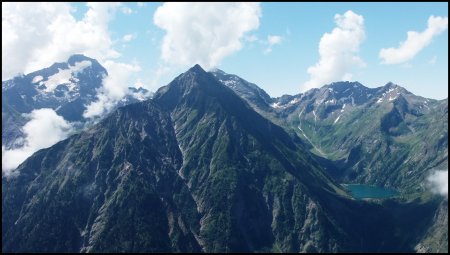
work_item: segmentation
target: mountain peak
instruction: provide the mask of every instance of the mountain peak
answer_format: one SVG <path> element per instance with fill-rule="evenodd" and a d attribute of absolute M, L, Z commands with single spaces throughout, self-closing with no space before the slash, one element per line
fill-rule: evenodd
<path fill-rule="evenodd" d="M 198 64 L 196 64 L 187 71 L 189 72 L 197 73 L 199 74 L 203 74 L 207 72 Z"/>
<path fill-rule="evenodd" d="M 394 82 L 389 81 L 386 85 L 383 86 L 385 87 L 389 87 L 387 88 L 394 87 L 398 87 L 398 85 L 393 83 Z"/>
<path fill-rule="evenodd" d="M 217 68 L 214 68 L 210 70 L 210 73 L 217 74 L 226 75 L 227 73 L 222 70 Z"/>
<path fill-rule="evenodd" d="M 326 86 L 327 87 L 342 88 L 355 87 L 353 88 L 362 87 L 360 86 L 365 87 L 362 84 L 356 81 L 342 81 L 338 82 L 334 82 Z"/>
<path fill-rule="evenodd" d="M 387 84 L 382 87 L 381 86 L 381 91 L 386 91 L 387 93 L 393 91 L 397 91 L 398 93 L 407 94 L 413 94 L 401 86 L 396 84 L 392 82 L 388 82 Z"/>
<path fill-rule="evenodd" d="M 67 62 L 72 65 L 75 63 L 85 61 L 95 61 L 95 60 L 86 56 L 82 54 L 75 54 L 71 56 L 70 56 Z"/>

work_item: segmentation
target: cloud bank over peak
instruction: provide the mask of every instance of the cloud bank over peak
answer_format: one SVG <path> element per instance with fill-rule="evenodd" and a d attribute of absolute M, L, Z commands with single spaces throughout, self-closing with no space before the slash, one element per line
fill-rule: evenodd
<path fill-rule="evenodd" d="M 352 76 L 350 72 L 354 67 L 364 67 L 365 63 L 358 55 L 361 43 L 365 40 L 365 33 L 364 20 L 363 16 L 357 14 L 350 10 L 342 14 L 336 14 L 334 18 L 337 26 L 333 29 L 331 33 L 326 33 L 321 37 L 319 45 L 319 53 L 320 57 L 319 62 L 314 65 L 309 67 L 307 71 L 310 75 L 310 79 L 303 84 L 303 91 L 313 88 L 319 87 L 331 82 L 348 79 Z"/>
<path fill-rule="evenodd" d="M 77 21 L 72 14 L 73 10 L 69 3 L 2 3 L 2 80 L 6 80 L 20 73 L 27 73 L 44 68 L 56 62 L 63 62 L 72 55 L 80 53 L 98 60 L 102 62 L 106 59 L 115 58 L 121 55 L 113 47 L 113 42 L 109 32 L 108 25 L 120 4 L 116 3 L 87 3 L 88 9 L 81 20 Z"/>
<path fill-rule="evenodd" d="M 154 24 L 164 30 L 165 34 L 162 45 L 161 59 L 168 64 L 190 66 L 197 63 L 207 69 L 215 67 L 226 57 L 240 50 L 243 46 L 242 42 L 245 38 L 246 33 L 258 28 L 260 23 L 261 9 L 259 3 L 165 3 L 157 9 L 153 18 Z"/>

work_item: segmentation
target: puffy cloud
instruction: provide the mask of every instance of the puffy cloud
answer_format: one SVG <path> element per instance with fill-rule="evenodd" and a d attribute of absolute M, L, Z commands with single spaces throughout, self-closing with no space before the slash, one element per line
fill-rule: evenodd
<path fill-rule="evenodd" d="M 104 64 L 106 69 L 108 70 L 108 76 L 105 77 L 102 82 L 103 86 L 99 90 L 97 94 L 97 100 L 87 106 L 87 108 L 83 115 L 86 118 L 93 118 L 101 116 L 106 113 L 110 111 L 117 103 L 121 99 L 126 95 L 131 84 L 130 79 L 133 73 L 138 72 L 141 70 L 140 66 L 136 64 L 132 65 L 123 63 L 119 63 L 112 61 L 106 61 Z"/>
<path fill-rule="evenodd" d="M 319 62 L 314 65 L 309 67 L 307 71 L 310 75 L 310 79 L 303 85 L 303 89 L 307 90 L 312 88 L 319 87 L 325 84 L 336 81 L 345 79 L 351 77 L 351 69 L 355 67 L 364 67 L 365 65 L 362 59 L 358 56 L 360 44 L 364 41 L 365 37 L 364 18 L 350 10 L 341 15 L 337 13 L 334 18 L 337 26 L 333 29 L 331 33 L 325 33 L 321 38 L 319 45 L 319 53 L 320 57 Z"/>
<path fill-rule="evenodd" d="M 46 108 L 34 110 L 29 114 L 26 115 L 31 119 L 23 126 L 23 131 L 25 135 L 25 142 L 23 147 L 7 150 L 2 145 L 2 173 L 7 176 L 21 163 L 35 152 L 41 149 L 49 147 L 68 136 L 72 129 L 72 127 L 70 123 L 66 121 L 53 110 Z"/>
<path fill-rule="evenodd" d="M 139 79 L 135 82 L 134 87 L 137 88 L 145 88 L 149 86 L 144 83 L 144 81 L 143 83 L 141 79 Z"/>
<path fill-rule="evenodd" d="M 448 17 L 440 17 L 430 16 L 428 20 L 428 25 L 426 29 L 422 32 L 410 31 L 407 32 L 407 37 L 406 41 L 400 43 L 399 48 L 382 48 L 379 53 L 379 57 L 383 59 L 383 64 L 398 64 L 403 63 L 412 59 L 423 49 L 430 44 L 433 38 L 448 29 Z"/>
<path fill-rule="evenodd" d="M 268 37 L 268 41 L 269 45 L 273 45 L 280 44 L 282 41 L 282 37 L 280 36 L 273 35 L 269 35 Z"/>
<path fill-rule="evenodd" d="M 436 170 L 427 178 L 428 184 L 428 185 L 433 193 L 438 194 L 444 196 L 448 198 L 448 170 Z"/>
<path fill-rule="evenodd" d="M 130 42 L 130 41 L 135 39 L 137 37 L 136 34 L 127 34 L 123 36 L 122 39 L 124 42 Z"/>
<path fill-rule="evenodd" d="M 245 34 L 259 27 L 259 20 L 261 16 L 261 9 L 259 3 L 165 3 L 157 9 L 153 18 L 154 24 L 163 29 L 166 33 L 163 39 L 161 59 L 170 64 L 191 65 L 197 63 L 208 69 L 216 66 L 227 56 L 239 50 L 243 47 L 241 40 L 245 38 Z"/>
<path fill-rule="evenodd" d="M 101 62 L 106 59 L 118 57 L 119 53 L 113 49 L 113 43 L 108 30 L 108 25 L 120 3 L 87 3 L 88 9 L 81 21 L 77 21 L 71 13 L 73 9 L 68 3 L 2 3 L 2 80 L 8 79 L 19 73 L 28 73 L 49 66 L 55 62 L 61 62 L 66 60 L 75 53 L 81 53 L 97 59 Z"/>
<path fill-rule="evenodd" d="M 274 45 L 281 44 L 281 43 L 283 39 L 281 36 L 273 35 L 269 35 L 267 39 L 267 42 L 268 46 L 264 51 L 265 54 L 267 54 L 271 52 L 272 50 L 272 46 Z"/>

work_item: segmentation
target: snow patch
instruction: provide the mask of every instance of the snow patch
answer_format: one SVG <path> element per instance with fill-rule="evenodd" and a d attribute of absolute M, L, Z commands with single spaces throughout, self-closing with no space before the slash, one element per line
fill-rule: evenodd
<path fill-rule="evenodd" d="M 337 101 L 334 99 L 329 100 L 325 101 L 325 104 L 333 104 Z"/>
<path fill-rule="evenodd" d="M 397 97 L 398 96 L 393 96 L 395 97 L 390 96 L 389 99 L 389 101 L 395 100 Z"/>
<path fill-rule="evenodd" d="M 74 88 L 76 85 L 71 83 L 70 79 L 71 79 L 73 74 L 76 74 L 88 67 L 92 65 L 91 61 L 86 60 L 84 61 L 75 63 L 73 67 L 69 65 L 69 69 L 62 69 L 58 68 L 58 72 L 52 76 L 48 77 L 47 81 L 43 82 L 46 87 L 44 90 L 46 92 L 51 92 L 55 90 L 58 85 L 63 84 L 73 84 L 68 86 L 70 90 L 70 88 Z"/>
<path fill-rule="evenodd" d="M 136 99 L 140 101 L 143 101 L 147 99 L 146 95 L 144 93 L 140 92 L 136 93 L 132 93 L 134 94 L 132 96 Z"/>
<path fill-rule="evenodd" d="M 340 115 L 339 115 L 334 122 L 334 124 L 336 124 L 340 118 L 342 116 Z"/>
<path fill-rule="evenodd" d="M 278 103 L 272 103 L 270 106 L 273 108 L 281 108 L 280 103 L 281 102 L 276 102 Z"/>
<path fill-rule="evenodd" d="M 233 80 L 220 80 L 220 82 L 221 82 L 226 86 L 233 88 L 236 88 L 237 86 L 237 81 Z"/>
<path fill-rule="evenodd" d="M 37 76 L 36 76 L 32 79 L 32 83 L 36 83 L 42 81 L 43 80 L 43 76 L 39 75 Z"/>
<path fill-rule="evenodd" d="M 287 104 L 294 104 L 300 101 L 300 99 L 298 98 L 296 98 L 292 100 Z"/>

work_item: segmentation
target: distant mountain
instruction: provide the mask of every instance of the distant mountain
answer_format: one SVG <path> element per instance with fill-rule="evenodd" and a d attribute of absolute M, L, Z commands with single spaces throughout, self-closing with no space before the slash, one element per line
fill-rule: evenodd
<path fill-rule="evenodd" d="M 96 60 L 82 55 L 74 55 L 69 58 L 67 62 L 60 63 L 56 63 L 49 67 L 2 82 L 2 144 L 7 149 L 21 146 L 20 139 L 24 136 L 21 129 L 27 121 L 21 114 L 28 113 L 34 110 L 44 108 L 50 108 L 54 110 L 67 121 L 84 123 L 86 120 L 83 116 L 86 106 L 96 100 L 97 91 L 102 85 L 102 81 L 108 74 L 105 68 L 99 64 Z M 130 92 L 118 103 L 117 107 L 132 103 L 141 101 L 148 98 L 148 91 L 142 88 L 138 90 L 134 88 L 130 88 Z"/>
<path fill-rule="evenodd" d="M 295 134 L 290 134 L 260 115 L 230 89 L 197 65 L 179 76 L 168 85 L 159 89 L 153 99 L 119 108 L 91 128 L 34 154 L 8 177 L 2 177 L 2 252 L 12 252 L 270 252 L 322 252 L 413 251 L 439 206 L 439 200 L 404 204 L 395 200 L 375 203 L 351 200 L 346 192 L 327 175 Z"/>
<path fill-rule="evenodd" d="M 390 83 L 378 88 L 368 88 L 357 82 L 337 82 L 296 95 L 285 95 L 281 97 L 260 99 L 257 95 L 267 95 L 253 83 L 250 94 L 243 89 L 247 83 L 237 76 L 226 74 L 221 70 L 220 75 L 215 75 L 219 80 L 252 105 L 257 111 L 281 126 L 295 131 L 303 141 L 310 145 L 311 151 L 317 154 L 317 158 L 332 176 L 341 182 L 365 183 L 391 187 L 407 192 L 422 192 L 426 189 L 423 184 L 427 176 L 435 169 L 448 169 L 448 99 L 442 100 L 427 99 L 413 94 L 400 86 Z"/>
<path fill-rule="evenodd" d="M 277 110 L 280 118 L 286 121 L 291 128 L 296 129 L 301 137 L 309 142 L 317 155 L 332 162 L 328 170 L 330 174 L 342 182 L 368 183 L 391 187 L 410 192 L 422 192 L 426 189 L 422 184 L 433 169 L 448 169 L 448 100 L 433 100 L 416 96 L 399 86 L 389 83 L 382 87 L 370 89 L 365 87 L 358 83 L 341 82 L 332 84 L 318 89 L 311 90 L 298 96 L 295 103 L 279 104 Z"/>
<path fill-rule="evenodd" d="M 10 80 L 2 81 L 2 101 L 19 112 L 24 113 L 28 113 L 35 109 L 46 108 L 52 108 L 60 115 L 69 121 L 78 121 L 83 119 L 82 114 L 86 108 L 85 105 L 95 100 L 96 90 L 102 86 L 102 79 L 108 75 L 107 71 L 95 60 L 81 55 L 73 55 L 67 62 L 54 64 L 50 67 L 22 76 L 18 76 Z"/>

